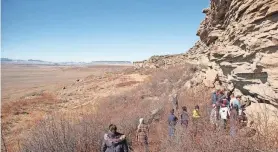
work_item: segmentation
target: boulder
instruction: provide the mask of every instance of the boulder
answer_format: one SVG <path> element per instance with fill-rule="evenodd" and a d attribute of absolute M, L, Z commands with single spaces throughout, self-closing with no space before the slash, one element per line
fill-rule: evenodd
<path fill-rule="evenodd" d="M 205 78 L 203 81 L 204 85 L 208 87 L 213 88 L 215 86 L 214 83 L 216 80 L 218 74 L 217 71 L 213 70 L 214 69 L 210 69 L 206 71 Z"/>

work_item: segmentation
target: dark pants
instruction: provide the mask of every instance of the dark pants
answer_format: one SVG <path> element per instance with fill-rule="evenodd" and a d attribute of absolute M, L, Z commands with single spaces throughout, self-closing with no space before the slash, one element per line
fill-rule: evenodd
<path fill-rule="evenodd" d="M 226 129 L 227 124 L 227 120 L 225 119 L 221 119 L 221 125 L 222 129 Z"/>
<path fill-rule="evenodd" d="M 181 120 L 181 125 L 186 128 L 188 127 L 188 120 Z"/>
<path fill-rule="evenodd" d="M 220 120 L 220 113 L 219 115 L 220 106 L 216 106 L 216 116 L 217 120 Z"/>

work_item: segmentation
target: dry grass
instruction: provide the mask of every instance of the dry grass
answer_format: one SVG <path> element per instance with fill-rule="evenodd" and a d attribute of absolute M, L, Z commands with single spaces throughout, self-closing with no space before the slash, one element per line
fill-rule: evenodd
<path fill-rule="evenodd" d="M 119 72 L 131 67 L 117 66 L 103 66 L 81 67 L 74 67 L 38 66 L 8 65 L 2 67 L 4 72 L 3 79 L 4 84 L 7 88 L 3 89 L 5 94 L 8 94 L 2 98 L 1 116 L 2 120 L 1 124 L 2 126 L 2 140 L 5 144 L 8 151 L 18 151 L 19 144 L 28 131 L 35 126 L 48 115 L 52 115 L 52 112 L 68 110 L 66 104 L 67 100 L 57 100 L 56 91 L 61 90 L 64 86 L 68 86 L 73 83 L 77 83 L 77 79 L 81 84 L 84 80 L 82 77 L 90 75 L 93 77 L 116 74 L 122 74 Z M 59 83 L 54 86 L 58 81 Z M 7 102 L 3 102 L 4 99 Z"/>
<path fill-rule="evenodd" d="M 98 99 L 98 104 L 94 105 L 98 110 L 90 111 L 91 107 L 89 105 L 85 107 L 85 113 L 74 112 L 53 114 L 44 120 L 40 121 L 28 134 L 20 149 L 22 151 L 70 151 L 83 152 L 100 151 L 100 147 L 103 135 L 110 123 L 118 125 L 118 130 L 126 135 L 130 149 L 137 151 L 139 148 L 135 141 L 135 133 L 139 118 L 144 117 L 150 124 L 150 151 L 163 151 L 167 152 L 180 151 L 250 151 L 272 151 L 278 140 L 275 138 L 270 139 L 265 136 L 258 135 L 251 137 L 242 136 L 239 134 L 235 138 L 231 138 L 228 131 L 213 131 L 208 120 L 209 111 L 210 91 L 201 86 L 197 88 L 189 90 L 184 90 L 183 85 L 187 80 L 191 78 L 195 67 L 186 64 L 185 66 L 173 67 L 169 69 L 158 69 L 148 74 L 153 75 L 146 83 L 138 86 L 121 94 Z M 190 114 L 197 103 L 201 108 L 201 118 L 198 123 L 197 136 L 193 134 L 195 127 L 190 119 L 189 128 L 186 130 L 178 124 L 175 138 L 170 139 L 168 136 L 167 115 L 172 106 L 169 100 L 169 96 L 173 91 L 177 91 L 179 95 L 179 106 L 187 106 Z M 155 110 L 160 111 L 155 115 L 150 114 Z M 121 86 L 129 85 L 129 81 L 127 84 L 122 84 Z M 271 143 L 270 140 L 276 140 Z M 180 111 L 175 114 L 179 115 Z"/>
<path fill-rule="evenodd" d="M 41 96 L 36 96 L 35 98 L 29 99 L 22 99 L 12 102 L 7 102 L 2 104 L 1 117 L 1 122 L 2 140 L 5 140 L 6 144 L 6 148 L 10 151 L 14 151 L 18 145 L 18 141 L 19 141 L 23 132 L 29 129 L 40 120 L 48 113 L 52 111 L 58 110 L 59 106 L 58 107 L 59 102 L 53 95 L 46 93 L 42 93 Z"/>
<path fill-rule="evenodd" d="M 93 113 L 81 114 L 83 115 L 78 114 L 69 119 L 64 119 L 68 114 L 62 116 L 55 119 L 47 119 L 37 125 L 37 127 L 29 133 L 27 142 L 24 142 L 24 146 L 22 147 L 22 151 L 40 151 L 47 146 L 50 150 L 61 151 L 98 151 L 100 146 L 99 143 L 102 138 L 98 135 L 102 134 L 105 129 L 111 122 L 118 126 L 119 130 L 126 134 L 130 147 L 132 148 L 134 144 L 135 131 L 140 117 L 144 117 L 152 121 L 151 112 L 159 108 L 163 113 L 164 107 L 162 106 L 168 102 L 167 97 L 171 92 L 170 90 L 174 86 L 169 87 L 173 83 L 177 83 L 180 79 L 181 75 L 189 68 L 186 67 L 174 69 L 167 73 L 167 70 L 162 70 L 156 71 L 151 80 L 147 83 L 139 86 L 120 95 L 110 96 L 99 100 L 100 105 L 96 105 L 98 110 Z M 84 127 L 89 129 L 90 138 L 86 138 L 85 144 L 84 142 L 80 135 L 84 134 Z M 169 89 L 164 95 L 155 93 L 159 90 L 165 91 L 164 89 L 168 87 Z M 123 82 L 119 87 L 130 85 L 131 82 Z M 64 132 L 61 128 L 66 125 L 69 131 Z M 164 79 L 170 79 L 172 82 L 163 83 Z M 71 141 L 65 141 L 61 136 L 65 136 Z M 98 139 L 93 141 L 91 138 Z M 72 119 L 76 119 L 73 123 Z M 83 128 L 79 130 L 76 128 Z M 78 144 L 83 142 L 84 144 Z M 159 81 L 159 83 L 155 82 Z"/>
<path fill-rule="evenodd" d="M 75 118 L 77 116 L 65 117 L 59 113 L 55 115 L 51 116 L 46 119 L 42 121 L 34 128 L 26 139 L 24 143 L 21 148 L 21 151 L 43 151 L 47 152 L 58 151 L 75 151 L 79 152 L 96 151 L 100 151 L 100 146 L 104 128 L 102 124 L 103 122 L 99 119 L 92 115 L 83 115 L 82 119 Z"/>

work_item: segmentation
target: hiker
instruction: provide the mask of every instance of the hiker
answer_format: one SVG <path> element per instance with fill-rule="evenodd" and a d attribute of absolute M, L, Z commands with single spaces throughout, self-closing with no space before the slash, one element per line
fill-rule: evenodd
<path fill-rule="evenodd" d="M 222 129 L 226 129 L 227 124 L 227 120 L 230 114 L 229 115 L 229 110 L 227 106 L 227 101 L 228 100 L 224 99 L 219 112 L 221 120 L 221 127 Z"/>
<path fill-rule="evenodd" d="M 238 115 L 242 115 L 242 107 L 240 101 L 241 103 L 241 97 L 239 94 L 236 98 L 238 102 L 233 103 L 236 104 L 238 108 Z"/>
<path fill-rule="evenodd" d="M 117 129 L 116 125 L 112 124 L 110 124 L 109 127 L 109 132 L 104 135 L 104 139 L 101 150 L 103 152 L 128 152 L 128 148 L 126 138 L 125 140 L 125 135 L 118 132 L 117 133 Z"/>
<path fill-rule="evenodd" d="M 227 92 L 227 98 L 226 96 L 228 103 L 228 107 L 230 107 L 231 96 L 233 93 L 235 89 L 235 84 L 233 88 L 233 89 Z"/>
<path fill-rule="evenodd" d="M 212 104 L 216 104 L 217 100 L 218 100 L 218 96 L 220 92 L 220 89 L 217 89 L 216 91 L 212 93 Z"/>
<path fill-rule="evenodd" d="M 174 93 L 172 96 L 172 101 L 173 109 L 178 110 L 178 97 L 177 93 Z"/>
<path fill-rule="evenodd" d="M 226 98 L 225 91 L 223 88 L 221 91 L 220 89 L 217 99 L 217 103 L 219 104 L 219 108 L 221 106 L 222 102 L 222 100 Z"/>
<path fill-rule="evenodd" d="M 216 112 L 217 120 L 221 120 L 220 119 L 219 111 L 222 103 L 222 100 L 226 97 L 224 93 L 224 89 L 222 90 L 219 89 L 218 92 L 216 99 L 217 99 L 215 105 L 216 103 Z"/>
<path fill-rule="evenodd" d="M 210 117 L 210 121 L 213 127 L 213 130 L 216 130 L 217 125 L 218 127 L 217 122 L 217 118 L 216 105 L 214 104 L 212 105 L 213 109 L 211 111 Z"/>
<path fill-rule="evenodd" d="M 235 97 L 233 93 L 231 96 L 231 98 L 230 105 L 231 109 L 235 108 L 237 112 L 237 114 L 239 114 L 239 110 L 241 107 L 240 103 L 241 97 L 240 95 L 239 95 Z"/>
<path fill-rule="evenodd" d="M 211 98 L 211 105 L 209 105 L 208 107 L 207 105 L 207 111 L 208 115 L 209 115 L 212 109 L 211 110 L 211 106 L 212 105 L 214 104 L 216 107 L 216 105 L 220 91 L 220 89 L 216 89 L 212 94 Z"/>
<path fill-rule="evenodd" d="M 198 125 L 199 121 L 198 123 L 200 116 L 199 111 L 199 107 L 200 106 L 196 105 L 193 111 L 193 125 L 195 129 L 194 130 L 194 136 L 198 135 L 197 134 L 198 129 Z"/>
<path fill-rule="evenodd" d="M 149 152 L 148 145 L 148 137 L 149 129 L 148 125 L 146 125 L 143 118 L 140 118 L 139 120 L 139 124 L 137 129 L 136 138 L 140 145 L 140 146 L 145 148 L 145 152 Z"/>
<path fill-rule="evenodd" d="M 174 109 L 171 109 L 170 114 L 168 117 L 168 122 L 169 132 L 169 136 L 174 136 L 175 128 L 175 127 L 177 123 L 178 118 L 174 115 Z"/>
<path fill-rule="evenodd" d="M 187 110 L 187 107 L 185 106 L 182 107 L 181 120 L 181 125 L 185 127 L 186 129 L 188 127 L 189 117 Z"/>
<path fill-rule="evenodd" d="M 200 118 L 199 110 L 199 106 L 197 105 L 196 105 L 193 111 L 193 118 L 196 119 Z"/>

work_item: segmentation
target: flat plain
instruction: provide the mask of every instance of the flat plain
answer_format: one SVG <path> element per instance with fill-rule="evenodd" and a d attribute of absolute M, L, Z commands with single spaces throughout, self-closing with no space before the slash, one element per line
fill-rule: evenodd
<path fill-rule="evenodd" d="M 113 72 L 122 70 L 128 67 L 128 66 L 97 66 L 56 66 L 34 65 L 24 65 L 6 64 L 2 64 L 1 68 L 1 85 L 2 103 L 9 101 L 16 100 L 19 98 L 23 97 L 28 94 L 35 92 L 44 91 L 44 90 L 53 91 L 58 88 L 68 84 L 78 79 L 81 79 L 87 76 L 92 75 L 99 76 L 107 72 Z"/>

